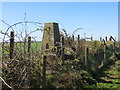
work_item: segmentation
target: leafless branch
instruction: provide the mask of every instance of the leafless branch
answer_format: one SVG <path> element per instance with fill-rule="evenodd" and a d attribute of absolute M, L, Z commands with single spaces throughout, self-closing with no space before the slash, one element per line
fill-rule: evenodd
<path fill-rule="evenodd" d="M 4 83 L 7 87 L 13 90 L 14 90 L 10 85 L 9 86 L 1 76 L 0 78 Z"/>

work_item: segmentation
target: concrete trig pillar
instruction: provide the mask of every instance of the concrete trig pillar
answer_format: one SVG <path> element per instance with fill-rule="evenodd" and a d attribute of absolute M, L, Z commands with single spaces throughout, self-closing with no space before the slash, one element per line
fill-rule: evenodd
<path fill-rule="evenodd" d="M 52 22 L 54 23 L 45 23 L 44 26 L 44 31 L 42 41 L 42 45 L 41 49 L 44 51 L 45 50 L 52 50 L 52 47 L 57 46 L 58 43 L 59 45 L 60 41 L 60 36 L 58 23 Z"/>

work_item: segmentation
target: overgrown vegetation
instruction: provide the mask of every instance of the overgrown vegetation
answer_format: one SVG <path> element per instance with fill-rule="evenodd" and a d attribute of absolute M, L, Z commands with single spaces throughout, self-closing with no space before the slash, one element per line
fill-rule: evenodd
<path fill-rule="evenodd" d="M 41 46 L 41 42 L 34 41 L 34 42 L 30 41 L 30 48 L 28 44 L 28 34 L 26 34 L 27 36 L 23 37 L 25 39 L 21 39 L 24 41 L 16 42 L 14 44 L 13 57 L 14 58 L 10 59 L 10 43 L 8 42 L 9 43 L 2 42 L 2 49 L 3 47 L 2 54 L 2 74 L 1 76 L 5 81 L 9 85 L 14 89 L 23 88 L 76 88 L 80 89 L 93 88 L 119 88 L 120 82 L 120 75 L 119 77 L 120 69 L 120 43 L 118 42 L 108 41 L 104 43 L 105 42 L 99 41 L 88 41 L 80 39 L 78 41 L 78 38 L 73 40 L 71 36 L 67 34 L 65 30 L 64 29 L 65 34 L 65 38 L 64 42 L 65 42 L 64 54 L 63 56 L 59 56 L 55 53 L 57 52 L 42 53 L 42 52 L 40 48 Z M 3 84 L 3 88 L 8 88 L 6 84 L 4 82 Z M 43 57 L 46 56 L 46 58 Z"/>

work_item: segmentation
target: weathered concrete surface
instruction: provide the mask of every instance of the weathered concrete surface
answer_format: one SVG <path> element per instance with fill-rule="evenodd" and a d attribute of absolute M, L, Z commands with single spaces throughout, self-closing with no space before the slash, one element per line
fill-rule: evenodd
<path fill-rule="evenodd" d="M 54 23 L 45 23 L 44 26 L 44 30 L 42 42 L 42 47 L 40 48 L 44 51 L 47 50 L 52 50 L 52 47 L 56 46 L 58 42 L 59 44 L 60 40 L 60 36 L 58 23 L 52 22 Z"/>

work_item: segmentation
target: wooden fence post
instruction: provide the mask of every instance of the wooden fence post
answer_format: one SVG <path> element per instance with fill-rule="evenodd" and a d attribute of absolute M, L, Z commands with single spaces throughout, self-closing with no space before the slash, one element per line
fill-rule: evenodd
<path fill-rule="evenodd" d="M 103 65 L 104 67 L 104 64 L 106 60 L 106 44 L 104 39 L 103 38 L 104 43 L 103 46 L 104 44 L 103 49 L 103 59 L 102 57 L 103 60 L 100 66 L 99 67 L 100 69 Z"/>
<path fill-rule="evenodd" d="M 85 64 L 87 67 L 88 62 L 87 64 L 88 61 L 89 53 L 89 48 L 85 47 Z"/>
<path fill-rule="evenodd" d="M 28 57 L 30 57 L 30 53 L 31 45 L 31 37 L 29 35 L 28 40 Z"/>
<path fill-rule="evenodd" d="M 62 36 L 61 41 L 62 43 L 61 44 L 62 50 L 61 51 L 62 61 L 64 61 L 64 36 Z"/>
<path fill-rule="evenodd" d="M 10 59 L 13 59 L 14 49 L 14 32 L 12 30 L 10 33 Z"/>
<path fill-rule="evenodd" d="M 107 35 L 105 38 L 106 42 L 107 40 Z"/>
<path fill-rule="evenodd" d="M 74 35 L 72 35 L 72 40 L 74 43 Z"/>
<path fill-rule="evenodd" d="M 120 50 L 120 42 L 118 42 L 119 47 L 118 45 L 119 48 L 119 52 Z"/>
<path fill-rule="evenodd" d="M 78 52 L 80 49 L 80 35 L 78 35 Z"/>
<path fill-rule="evenodd" d="M 77 42 L 77 55 L 79 58 L 80 52 L 80 35 L 78 35 Z"/>
<path fill-rule="evenodd" d="M 93 41 L 93 36 L 91 36 L 91 41 Z"/>
<path fill-rule="evenodd" d="M 116 48 L 116 42 L 114 42 L 113 45 L 113 56 L 115 54 Z"/>
<path fill-rule="evenodd" d="M 100 37 L 100 41 L 102 41 L 102 37 Z"/>
<path fill-rule="evenodd" d="M 111 40 L 116 41 L 111 35 L 110 37 L 110 41 L 113 41 Z"/>
<path fill-rule="evenodd" d="M 114 41 L 113 45 L 113 49 L 115 52 L 116 43 Z"/>
<path fill-rule="evenodd" d="M 80 42 L 80 35 L 78 35 L 78 45 Z"/>
<path fill-rule="evenodd" d="M 105 40 L 103 38 L 104 45 L 106 45 Z"/>
<path fill-rule="evenodd" d="M 113 41 L 111 39 L 111 37 L 110 35 L 109 41 Z"/>
<path fill-rule="evenodd" d="M 45 54 L 43 57 L 43 87 L 45 90 L 46 86 L 46 60 L 47 56 Z"/>
<path fill-rule="evenodd" d="M 106 44 L 104 44 L 104 59 L 103 64 L 106 60 Z"/>

